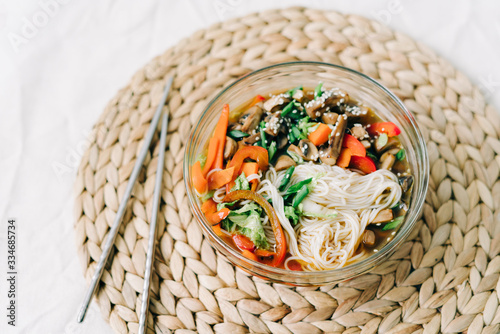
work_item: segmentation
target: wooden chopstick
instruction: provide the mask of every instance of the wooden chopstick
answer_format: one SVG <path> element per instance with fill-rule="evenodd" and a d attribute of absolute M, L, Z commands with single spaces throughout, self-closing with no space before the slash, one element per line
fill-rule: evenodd
<path fill-rule="evenodd" d="M 105 265 L 107 262 L 119 228 L 134 186 L 140 172 L 158 124 L 166 100 L 169 94 L 173 80 L 172 76 L 168 81 L 161 100 L 157 108 L 145 137 L 143 145 L 140 151 L 130 177 L 122 200 L 117 211 L 114 221 L 107 238 L 101 255 L 89 287 L 85 295 L 81 308 L 77 317 L 77 321 L 81 323 L 84 319 L 91 300 L 97 289 L 98 284 L 101 278 Z"/>
<path fill-rule="evenodd" d="M 144 334 L 146 330 L 147 320 L 147 316 L 149 305 L 151 276 L 156 242 L 157 220 L 161 198 L 162 186 L 162 179 L 164 166 L 166 138 L 168 122 L 168 115 L 166 112 L 163 117 L 160 139 L 159 153 L 153 198 L 153 205 L 150 226 L 148 246 L 144 279 L 142 299 L 139 321 L 139 334 Z"/>

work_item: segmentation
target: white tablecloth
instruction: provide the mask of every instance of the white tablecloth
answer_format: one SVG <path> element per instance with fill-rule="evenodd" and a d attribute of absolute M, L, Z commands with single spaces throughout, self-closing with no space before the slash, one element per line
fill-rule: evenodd
<path fill-rule="evenodd" d="M 97 305 L 92 305 L 84 324 L 76 325 L 75 317 L 86 287 L 73 240 L 72 187 L 80 157 L 86 146 L 86 134 L 117 90 L 125 85 L 135 71 L 149 60 L 188 35 L 215 22 L 268 8 L 301 5 L 363 15 L 380 21 L 430 46 L 464 73 L 483 90 L 490 102 L 500 108 L 500 2 L 457 0 L 436 1 L 370 0 L 346 1 L 256 1 L 228 0 L 138 1 L 4 0 L 0 6 L 0 299 L 0 333 L 112 333 L 111 327 L 101 318 Z M 8 216 L 16 218 L 18 225 L 18 244 L 17 327 L 6 326 L 6 229 Z"/>

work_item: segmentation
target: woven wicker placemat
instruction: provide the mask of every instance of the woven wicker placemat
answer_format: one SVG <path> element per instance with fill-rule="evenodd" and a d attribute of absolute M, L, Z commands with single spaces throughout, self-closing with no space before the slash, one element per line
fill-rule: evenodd
<path fill-rule="evenodd" d="M 115 96 L 95 125 L 91 145 L 83 157 L 76 180 L 75 225 L 78 252 L 87 280 L 91 277 L 136 158 L 167 77 L 176 74 L 167 108 L 171 115 L 159 228 L 159 238 L 153 276 L 150 325 L 158 333 L 228 333 L 259 332 L 312 334 L 322 332 L 367 333 L 436 333 L 441 332 L 500 333 L 500 314 L 498 280 L 500 272 L 500 228 L 498 212 L 500 205 L 500 117 L 467 78 L 426 47 L 399 33 L 366 18 L 329 11 L 291 8 L 264 12 L 224 22 L 198 32 L 156 58 L 135 74 L 130 83 Z M 297 60 L 314 60 L 340 64 L 363 72 L 379 80 L 399 96 L 415 115 L 428 145 L 431 168 L 430 186 L 422 219 L 407 242 L 385 263 L 371 273 L 338 285 L 298 288 L 269 283 L 248 275 L 234 267 L 214 251 L 203 237 L 189 208 L 182 176 L 183 148 L 190 130 L 203 108 L 218 91 L 241 75 L 270 64 Z M 116 248 L 97 297 L 103 316 L 117 333 L 137 332 L 147 242 L 158 147 L 157 138 L 153 140 L 156 148 L 147 159 L 116 242 Z"/>

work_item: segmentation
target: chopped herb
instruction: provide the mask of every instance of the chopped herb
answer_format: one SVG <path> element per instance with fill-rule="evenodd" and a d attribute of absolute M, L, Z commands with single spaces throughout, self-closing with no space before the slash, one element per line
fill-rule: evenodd
<path fill-rule="evenodd" d="M 315 99 L 321 97 L 321 96 L 323 93 L 322 88 L 323 84 L 321 81 L 316 87 L 314 93 Z"/>
<path fill-rule="evenodd" d="M 293 96 L 297 90 L 303 90 L 303 86 L 301 85 L 299 86 L 294 88 L 287 91 L 286 93 L 289 97 L 293 97 Z"/>
<path fill-rule="evenodd" d="M 273 158 L 277 150 L 277 146 L 275 141 L 272 141 L 268 149 L 269 155 L 269 160 L 270 162 Z"/>
<path fill-rule="evenodd" d="M 396 158 L 399 160 L 403 160 L 405 158 L 406 154 L 404 149 L 400 149 L 396 155 Z"/>
<path fill-rule="evenodd" d="M 292 167 L 289 167 L 283 178 L 279 187 L 280 192 L 281 191 L 284 191 L 289 183 L 291 179 L 291 177 L 295 169 L 295 166 L 290 166 Z"/>
<path fill-rule="evenodd" d="M 294 207 L 290 206 L 284 206 L 284 212 L 286 217 L 290 222 L 292 225 L 293 226 L 297 225 L 299 218 Z"/>
<path fill-rule="evenodd" d="M 400 225 L 403 220 L 404 220 L 404 216 L 401 216 L 397 217 L 391 221 L 387 223 L 386 223 L 382 229 L 384 231 L 393 229 Z"/>
<path fill-rule="evenodd" d="M 387 144 L 388 140 L 388 135 L 386 133 L 382 133 L 382 135 L 381 133 L 378 139 L 378 142 L 377 142 L 380 147 L 384 147 Z"/>
<path fill-rule="evenodd" d="M 249 134 L 239 130 L 232 130 L 228 132 L 228 136 L 236 140 L 249 136 Z"/>

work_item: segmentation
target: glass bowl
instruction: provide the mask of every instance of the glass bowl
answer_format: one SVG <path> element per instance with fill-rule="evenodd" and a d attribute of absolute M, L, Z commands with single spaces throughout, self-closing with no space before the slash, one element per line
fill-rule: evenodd
<path fill-rule="evenodd" d="M 399 99 L 386 88 L 373 79 L 361 73 L 341 66 L 318 62 L 289 62 L 266 67 L 245 75 L 224 89 L 208 104 L 196 125 L 192 130 L 186 146 L 184 161 L 184 179 L 190 206 L 205 236 L 212 246 L 236 265 L 256 276 L 276 282 L 295 285 L 320 285 L 339 282 L 353 278 L 371 270 L 388 258 L 407 238 L 420 216 L 427 190 L 429 173 L 427 148 L 414 118 Z M 385 121 L 393 121 L 401 130 L 399 137 L 406 150 L 408 161 L 414 177 L 414 183 L 408 210 L 404 221 L 393 239 L 377 252 L 364 259 L 339 269 L 313 272 L 297 271 L 276 268 L 247 259 L 216 235 L 201 210 L 201 204 L 192 184 L 191 167 L 205 147 L 212 134 L 224 104 L 228 102 L 231 110 L 258 95 L 265 95 L 278 90 L 287 89 L 302 85 L 306 87 L 314 87 L 321 81 L 327 87 L 338 87 L 348 92 L 350 96 L 368 106 Z"/>

